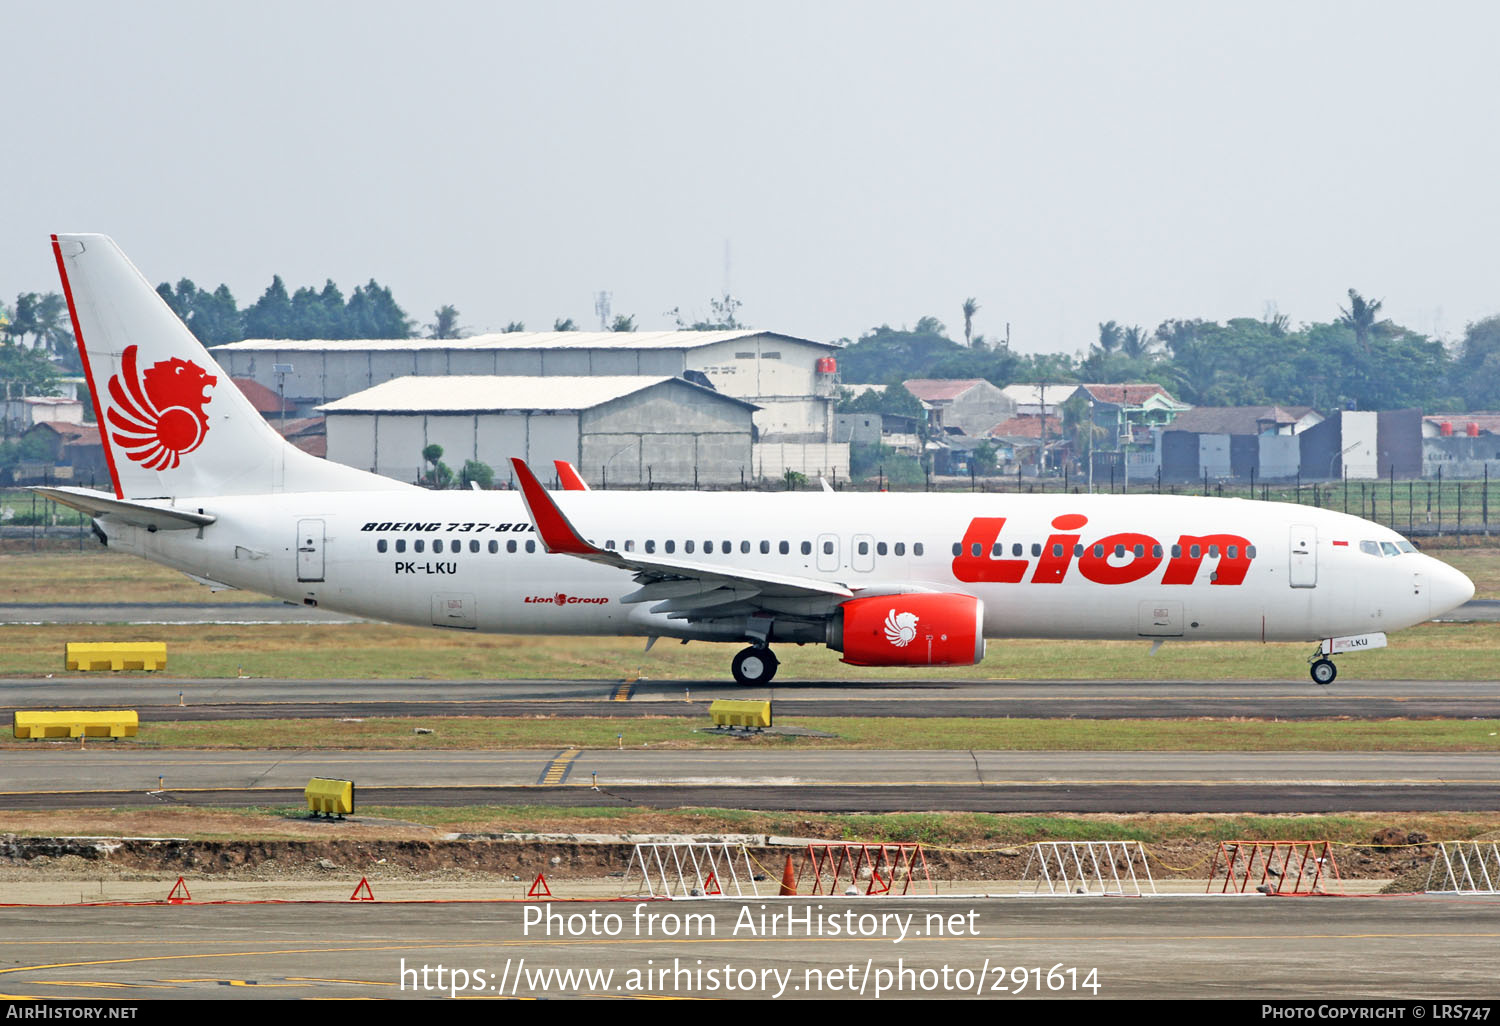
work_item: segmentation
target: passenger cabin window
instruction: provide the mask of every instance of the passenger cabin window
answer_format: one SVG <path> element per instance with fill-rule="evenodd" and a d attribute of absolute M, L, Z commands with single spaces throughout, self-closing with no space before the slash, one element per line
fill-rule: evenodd
<path fill-rule="evenodd" d="M 1202 550 L 1200 545 L 1192 545 L 1189 550 L 1190 557 L 1194 559 L 1200 558 Z"/>
<path fill-rule="evenodd" d="M 433 552 L 439 554 L 444 551 L 444 543 L 442 539 L 435 539 L 433 543 Z"/>
<path fill-rule="evenodd" d="M 476 553 L 480 552 L 481 547 L 478 540 L 471 540 L 469 545 L 470 553 Z"/>
<path fill-rule="evenodd" d="M 420 553 L 424 551 L 424 540 L 418 539 L 413 542 L 413 548 L 415 552 Z"/>
<path fill-rule="evenodd" d="M 1042 543 L 1033 543 L 1031 547 L 1031 555 L 1034 557 L 1040 557 L 1043 551 Z"/>
<path fill-rule="evenodd" d="M 832 555 L 834 552 L 834 544 L 832 540 L 823 542 L 823 550 L 824 554 Z"/>
<path fill-rule="evenodd" d="M 377 542 L 377 552 L 383 553 L 387 551 L 388 544 L 386 539 L 379 539 Z"/>
<path fill-rule="evenodd" d="M 693 554 L 695 550 L 695 542 L 692 540 L 686 540 L 684 543 L 684 551 L 688 554 Z"/>
<path fill-rule="evenodd" d="M 767 540 L 762 540 L 759 544 L 759 550 L 761 554 L 769 554 L 771 550 L 771 543 Z"/>
<path fill-rule="evenodd" d="M 894 544 L 894 555 L 900 557 L 905 555 L 906 549 L 905 543 L 898 542 Z"/>
<path fill-rule="evenodd" d="M 954 542 L 952 546 L 952 554 L 956 557 L 960 556 L 962 552 L 961 542 Z"/>
<path fill-rule="evenodd" d="M 782 540 L 779 544 L 778 550 L 780 554 L 785 555 L 789 554 L 790 549 L 788 541 Z"/>
<path fill-rule="evenodd" d="M 857 547 L 858 555 L 869 555 L 869 543 L 865 541 L 860 541 Z"/>
<path fill-rule="evenodd" d="M 513 539 L 509 539 L 506 544 L 506 552 L 512 554 L 517 552 L 517 542 Z"/>
<path fill-rule="evenodd" d="M 525 549 L 527 553 L 534 553 L 536 550 L 536 544 L 534 540 L 527 540 L 525 543 Z"/>
<path fill-rule="evenodd" d="M 624 547 L 625 551 L 630 552 L 634 551 L 634 540 L 625 540 Z M 528 544 L 528 551 L 530 551 L 529 542 Z"/>
<path fill-rule="evenodd" d="M 913 555 L 919 557 L 923 556 L 924 548 L 923 543 L 917 542 L 913 543 L 912 550 Z"/>
<path fill-rule="evenodd" d="M 402 553 L 406 551 L 406 539 L 396 539 L 395 550 L 398 553 Z"/>
<path fill-rule="evenodd" d="M 490 540 L 488 544 L 488 551 L 492 554 L 497 554 L 499 551 L 499 544 L 498 540 Z"/>
<path fill-rule="evenodd" d="M 740 552 L 743 554 L 748 554 L 751 550 L 751 543 L 747 540 L 742 540 L 740 544 Z"/>
<path fill-rule="evenodd" d="M 1256 556 L 1256 550 L 1255 546 L 1251 545 L 1246 547 L 1246 557 L 1253 560 Z"/>
<path fill-rule="evenodd" d="M 655 552 L 656 545 L 654 540 L 649 539 L 644 542 L 644 549 L 646 553 L 651 554 Z"/>
<path fill-rule="evenodd" d="M 800 551 L 802 555 L 810 555 L 812 551 L 812 547 L 811 543 L 807 541 L 803 541 L 800 546 Z"/>
<path fill-rule="evenodd" d="M 668 554 L 674 553 L 675 549 L 675 541 L 671 540 L 664 541 L 664 552 Z"/>
<path fill-rule="evenodd" d="M 876 547 L 877 555 L 882 556 L 887 555 L 887 543 L 883 542 L 878 542 Z"/>

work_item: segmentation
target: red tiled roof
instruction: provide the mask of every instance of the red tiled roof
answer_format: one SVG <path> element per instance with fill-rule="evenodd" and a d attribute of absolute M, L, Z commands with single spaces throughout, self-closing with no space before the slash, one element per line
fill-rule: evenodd
<path fill-rule="evenodd" d="M 1150 397 L 1158 394 L 1173 398 L 1161 385 L 1153 383 L 1130 383 L 1126 384 L 1085 384 L 1081 386 L 1089 392 L 1095 400 L 1120 405 L 1138 405 Z"/>
<path fill-rule="evenodd" d="M 327 440 L 326 435 L 306 435 L 291 439 L 292 443 L 299 449 L 318 458 L 327 459 Z"/>
<path fill-rule="evenodd" d="M 61 437 L 64 444 L 89 443 L 102 444 L 97 426 L 93 424 L 81 425 L 47 421 L 35 423 L 34 428 L 42 428 L 52 431 Z"/>
<path fill-rule="evenodd" d="M 231 379 L 251 403 L 256 410 L 263 415 L 270 414 L 280 414 L 283 408 L 281 399 L 275 392 L 256 381 L 246 378 Z"/>
<path fill-rule="evenodd" d="M 996 437 L 1016 437 L 1041 439 L 1042 418 L 1038 416 L 1023 415 L 1012 418 L 993 427 L 987 434 Z M 1057 417 L 1050 417 L 1051 424 L 1049 434 L 1058 429 Z"/>
<path fill-rule="evenodd" d="M 290 420 L 279 426 L 284 437 L 291 439 L 314 435 L 326 435 L 326 422 L 324 417 L 315 417 Z"/>
<path fill-rule="evenodd" d="M 985 379 L 912 379 L 903 382 L 903 386 L 914 396 L 920 400 L 931 402 L 938 401 L 950 401 L 977 385 L 983 383 Z"/>

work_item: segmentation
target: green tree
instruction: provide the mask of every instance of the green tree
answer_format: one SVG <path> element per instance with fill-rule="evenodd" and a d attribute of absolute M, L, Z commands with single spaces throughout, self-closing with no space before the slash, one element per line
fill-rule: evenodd
<path fill-rule="evenodd" d="M 962 308 L 964 320 L 964 328 L 965 346 L 973 347 L 973 339 L 972 328 L 974 316 L 980 308 L 976 298 L 970 297 L 965 299 Z"/>
<path fill-rule="evenodd" d="M 1361 350 L 1368 354 L 1370 350 L 1370 338 L 1376 326 L 1379 312 L 1383 305 L 1382 301 L 1366 301 L 1355 289 L 1351 288 L 1347 291 L 1351 302 L 1348 308 L 1340 307 L 1340 315 L 1339 322 L 1350 328 L 1354 333 L 1356 342 Z"/>
<path fill-rule="evenodd" d="M 616 332 L 632 332 L 636 331 L 634 316 L 617 315 L 614 319 L 609 330 Z"/>
<path fill-rule="evenodd" d="M 256 338 L 278 339 L 291 337 L 293 313 L 291 299 L 280 276 L 275 274 L 271 283 L 257 302 L 244 311 L 244 327 L 247 337 Z"/>
<path fill-rule="evenodd" d="M 1453 366 L 1449 390 L 1461 399 L 1468 411 L 1500 409 L 1500 316 L 1493 316 L 1468 325 Z"/>
<path fill-rule="evenodd" d="M 494 472 L 490 466 L 480 461 L 471 459 L 465 462 L 460 472 L 460 487 L 468 488 L 475 484 L 486 490 L 493 488 Z"/>
<path fill-rule="evenodd" d="M 452 304 L 441 307 L 434 311 L 434 321 L 427 326 L 429 330 L 429 338 L 438 340 L 455 339 L 459 338 L 459 311 Z"/>
<path fill-rule="evenodd" d="M 20 345 L 9 338 L 0 343 L 0 397 L 29 395 L 46 396 L 58 394 L 56 370 L 43 351 Z"/>
<path fill-rule="evenodd" d="M 451 469 L 442 461 L 444 450 L 440 445 L 434 443 L 426 446 L 422 451 L 422 457 L 425 465 L 430 465 L 431 469 L 426 472 L 419 483 L 434 489 L 444 489 L 451 488 L 454 483 L 454 475 Z"/>
<path fill-rule="evenodd" d="M 569 332 L 578 330 L 574 322 L 571 318 L 559 318 L 554 321 L 553 330 L 557 332 Z"/>

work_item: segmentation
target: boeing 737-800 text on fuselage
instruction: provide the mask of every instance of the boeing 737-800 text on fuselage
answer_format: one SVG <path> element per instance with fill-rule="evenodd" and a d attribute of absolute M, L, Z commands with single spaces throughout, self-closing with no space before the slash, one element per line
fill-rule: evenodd
<path fill-rule="evenodd" d="M 429 491 L 311 456 L 286 443 L 263 419 L 109 237 L 59 234 L 52 243 L 110 464 L 114 494 L 67 486 L 36 490 L 91 515 L 105 543 L 211 582 L 377 620 L 486 632 L 640 636 L 742 643 L 732 670 L 741 683 L 768 683 L 776 671 L 773 642 L 826 644 L 861 666 L 972 665 L 984 656 L 985 638 L 1322 641 L 1313 679 L 1328 684 L 1336 672 L 1326 653 L 1384 644 L 1384 632 L 1412 626 L 1468 601 L 1474 586 L 1461 572 L 1418 552 L 1396 532 L 1353 516 L 1291 504 L 1176 496 L 676 493 L 569 490 L 548 494 L 523 460 L 512 460 L 520 491 Z"/>

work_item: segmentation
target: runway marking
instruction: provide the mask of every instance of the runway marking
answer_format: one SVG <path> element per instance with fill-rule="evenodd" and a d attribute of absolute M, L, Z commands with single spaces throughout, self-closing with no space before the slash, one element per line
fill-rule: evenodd
<path fill-rule="evenodd" d="M 616 689 L 611 700 L 621 702 L 630 700 L 634 693 L 636 682 L 632 681 L 622 681 Z"/>
<path fill-rule="evenodd" d="M 570 749 L 560 753 L 551 761 L 537 781 L 537 786 L 554 786 L 562 784 L 570 773 L 573 763 L 582 753 L 582 749 Z"/>

